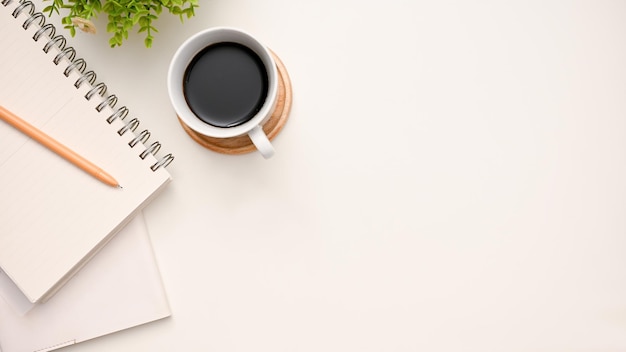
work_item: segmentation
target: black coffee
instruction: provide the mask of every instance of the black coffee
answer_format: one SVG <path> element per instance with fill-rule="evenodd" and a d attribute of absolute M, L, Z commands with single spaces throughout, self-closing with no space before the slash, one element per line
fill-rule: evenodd
<path fill-rule="evenodd" d="M 260 57 L 252 50 L 238 43 L 224 42 L 208 46 L 195 56 L 187 68 L 184 76 L 183 89 L 184 95 L 188 105 L 195 115 L 203 121 L 211 125 L 219 127 L 233 127 L 244 123 L 252 118 L 261 108 L 264 104 L 268 89 L 268 76 Z"/>

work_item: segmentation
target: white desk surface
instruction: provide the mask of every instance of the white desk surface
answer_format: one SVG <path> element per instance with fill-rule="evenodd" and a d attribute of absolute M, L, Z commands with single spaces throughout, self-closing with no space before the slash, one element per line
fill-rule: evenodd
<path fill-rule="evenodd" d="M 104 16 L 97 21 L 100 31 L 95 37 L 80 33 L 71 42 L 109 87 L 177 158 L 169 169 L 175 181 L 145 212 L 173 313 L 171 318 L 71 347 L 66 351 L 210 351 L 231 352 L 270 351 L 626 351 L 626 20 L 626 1 L 491 1 L 215 0 L 202 1 L 196 17 L 181 25 L 177 17 L 163 15 L 156 25 L 159 30 L 152 49 L 144 49 L 142 35 L 133 35 L 121 48 L 109 49 Z M 276 156 L 267 162 L 259 155 L 227 156 L 208 151 L 191 140 L 179 125 L 167 97 L 166 76 L 169 60 L 180 43 L 193 34 L 210 26 L 236 26 L 253 33 L 279 55 L 291 75 L 294 98 L 290 120 L 275 141 Z"/>

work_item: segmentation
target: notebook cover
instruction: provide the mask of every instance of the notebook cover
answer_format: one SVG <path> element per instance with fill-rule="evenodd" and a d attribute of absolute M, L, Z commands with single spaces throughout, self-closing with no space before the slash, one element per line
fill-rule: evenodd
<path fill-rule="evenodd" d="M 104 248 L 50 300 L 41 304 L 32 304 L 24 298 L 19 290 L 7 288 L 7 277 L 0 274 L 0 352 L 14 352 L 49 351 L 150 322 L 166 317 L 171 315 L 166 295 L 142 214 L 140 213 Z"/>

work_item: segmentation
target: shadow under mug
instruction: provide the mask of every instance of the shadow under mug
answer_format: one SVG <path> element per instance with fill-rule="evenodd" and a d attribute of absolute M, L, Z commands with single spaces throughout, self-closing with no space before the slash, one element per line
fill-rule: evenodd
<path fill-rule="evenodd" d="M 215 138 L 231 138 L 247 134 L 254 145 L 264 158 L 270 158 L 274 153 L 274 149 L 262 127 L 275 110 L 278 92 L 278 74 L 275 62 L 270 51 L 251 35 L 240 29 L 224 27 L 216 27 L 204 30 L 187 39 L 177 50 L 170 63 L 167 83 L 170 100 L 179 118 L 188 128 L 202 135 Z M 185 87 L 186 82 L 191 82 L 188 75 L 194 75 L 193 71 L 188 71 L 205 51 L 223 43 L 226 43 L 252 51 L 259 59 L 266 77 L 266 89 L 257 107 L 243 121 L 232 125 L 220 126 L 210 122 L 210 116 L 198 116 L 190 105 L 191 96 L 186 96 Z M 229 79 L 227 73 L 234 70 L 226 67 L 226 71 L 223 75 L 219 67 L 212 73 L 222 79 Z M 224 88 L 235 92 L 241 88 L 232 85 L 238 82 L 230 81 L 224 82 Z M 211 94 L 209 89 L 205 91 L 200 91 L 198 95 Z M 210 65 L 220 60 L 207 61 L 203 64 Z M 210 88 L 220 90 L 220 86 Z"/>

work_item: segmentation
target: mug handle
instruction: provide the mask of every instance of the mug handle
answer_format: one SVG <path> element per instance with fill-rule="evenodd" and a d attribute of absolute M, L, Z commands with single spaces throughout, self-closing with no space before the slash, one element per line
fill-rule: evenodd
<path fill-rule="evenodd" d="M 266 160 L 273 156 L 275 151 L 267 136 L 260 125 L 258 125 L 248 132 L 249 137 L 258 150 Z"/>

